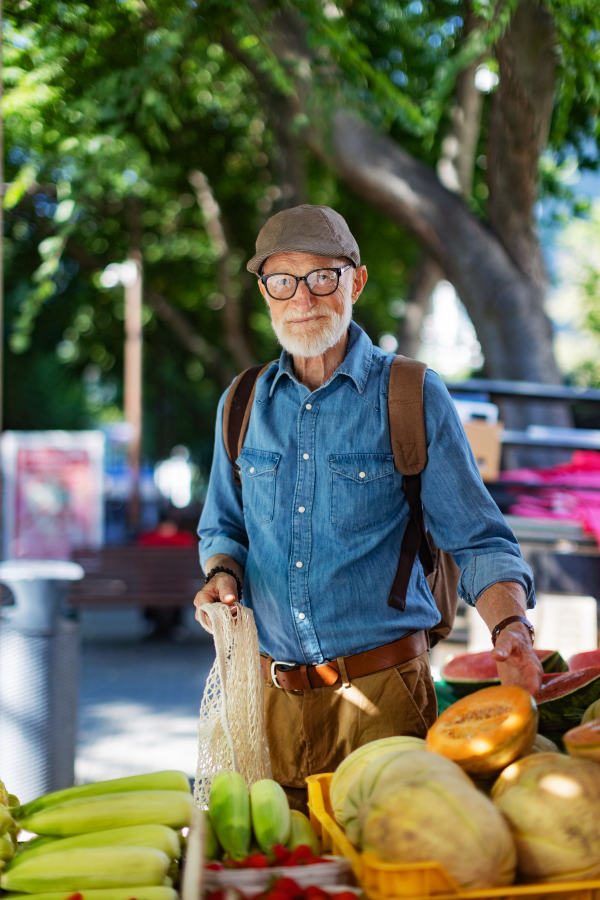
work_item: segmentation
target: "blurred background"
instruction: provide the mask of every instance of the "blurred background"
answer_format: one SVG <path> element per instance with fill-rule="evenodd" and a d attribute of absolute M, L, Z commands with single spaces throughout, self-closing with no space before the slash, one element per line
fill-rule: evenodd
<path fill-rule="evenodd" d="M 382 349 L 420 358 L 443 375 L 456 399 L 485 482 L 521 539 L 543 593 L 564 598 L 547 621 L 548 634 L 565 635 L 559 615 L 568 617 L 577 649 L 596 645 L 596 599 L 600 594 L 600 190 L 598 139 L 600 102 L 600 8 L 595 0 L 374 0 L 274 2 L 247 0 L 100 0 L 89 2 L 3 0 L 3 160 L 2 559 L 76 561 L 85 576 L 64 590 L 64 605 L 78 620 L 83 643 L 76 777 L 83 780 L 169 767 L 194 770 L 197 711 L 213 648 L 194 619 L 190 601 L 202 583 L 195 532 L 209 476 L 218 398 L 243 368 L 279 356 L 267 308 L 245 265 L 260 227 L 272 213 L 305 202 L 332 206 L 347 219 L 369 271 L 369 282 L 355 308 L 355 319 Z M 441 649 L 434 663 L 469 640 L 468 620 L 461 614 L 452 643 Z M 15 594 L 6 574 L 3 587 L 4 633 Z"/>

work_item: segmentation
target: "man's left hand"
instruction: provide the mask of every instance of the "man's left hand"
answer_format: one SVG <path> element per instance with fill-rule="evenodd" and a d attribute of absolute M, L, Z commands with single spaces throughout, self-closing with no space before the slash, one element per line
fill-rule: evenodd
<path fill-rule="evenodd" d="M 535 696 L 539 690 L 542 682 L 543 669 L 532 647 L 529 631 L 523 626 L 516 623 L 502 630 L 497 638 L 496 644 L 491 653 L 492 658 L 497 664 L 501 684 L 519 686 L 524 688 Z"/>

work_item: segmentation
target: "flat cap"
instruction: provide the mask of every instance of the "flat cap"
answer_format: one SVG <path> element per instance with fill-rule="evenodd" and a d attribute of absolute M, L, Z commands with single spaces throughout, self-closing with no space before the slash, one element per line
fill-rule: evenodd
<path fill-rule="evenodd" d="M 256 253 L 247 264 L 247 270 L 258 274 L 263 263 L 269 256 L 281 252 L 302 252 L 325 256 L 349 258 L 356 266 L 360 266 L 360 254 L 358 246 L 344 218 L 330 207 L 304 204 L 280 212 L 269 218 L 259 233 L 256 242 Z"/>

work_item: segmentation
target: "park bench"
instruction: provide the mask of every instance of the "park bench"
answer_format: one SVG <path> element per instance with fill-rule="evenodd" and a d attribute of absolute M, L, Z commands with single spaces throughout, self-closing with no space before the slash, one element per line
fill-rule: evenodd
<path fill-rule="evenodd" d="M 85 579 L 72 584 L 70 599 L 73 606 L 79 608 L 89 608 L 129 606 L 177 608 L 190 605 L 195 595 L 203 586 L 204 577 L 200 566 L 197 547 L 148 547 L 132 545 L 109 545 L 97 550 L 83 549 L 75 551 L 72 558 L 82 566 L 85 572 Z"/>

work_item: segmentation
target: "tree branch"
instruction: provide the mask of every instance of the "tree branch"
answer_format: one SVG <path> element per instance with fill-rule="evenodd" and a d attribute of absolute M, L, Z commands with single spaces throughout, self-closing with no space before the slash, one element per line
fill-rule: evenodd
<path fill-rule="evenodd" d="M 222 311 L 222 318 L 225 331 L 225 338 L 227 347 L 239 368 L 244 369 L 255 364 L 255 360 L 244 335 L 241 313 L 238 299 L 240 291 L 239 286 L 230 276 L 231 255 L 222 220 L 220 208 L 205 175 L 198 170 L 193 170 L 189 175 L 189 180 L 195 191 L 198 204 L 204 214 L 205 226 L 213 247 L 213 251 L 217 261 L 217 281 L 224 300 Z"/>

